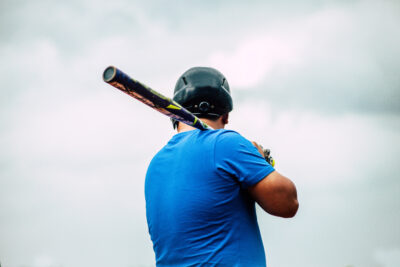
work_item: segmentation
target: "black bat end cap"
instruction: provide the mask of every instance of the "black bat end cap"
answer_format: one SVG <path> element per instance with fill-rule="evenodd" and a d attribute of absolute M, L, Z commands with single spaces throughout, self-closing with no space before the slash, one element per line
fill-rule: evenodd
<path fill-rule="evenodd" d="M 115 76 L 116 72 L 116 68 L 112 66 L 110 66 L 106 68 L 103 74 L 103 80 L 106 82 L 110 82 Z"/>

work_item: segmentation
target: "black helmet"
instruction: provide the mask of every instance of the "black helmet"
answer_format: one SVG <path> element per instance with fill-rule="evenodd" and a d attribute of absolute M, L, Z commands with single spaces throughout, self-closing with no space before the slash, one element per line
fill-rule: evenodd
<path fill-rule="evenodd" d="M 175 87 L 173 100 L 178 103 L 198 117 L 213 119 L 232 111 L 233 106 L 229 85 L 225 77 L 218 70 L 207 67 L 195 67 L 186 71 L 178 80 Z"/>

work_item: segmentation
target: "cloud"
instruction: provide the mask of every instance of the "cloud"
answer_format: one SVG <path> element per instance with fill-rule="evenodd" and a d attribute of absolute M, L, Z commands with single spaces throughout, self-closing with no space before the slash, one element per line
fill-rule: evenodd
<path fill-rule="evenodd" d="M 332 184 L 344 184 L 350 181 L 359 182 L 370 177 L 372 173 L 383 175 L 388 178 L 393 176 L 396 170 L 400 171 L 395 160 L 396 150 L 400 144 L 395 140 L 400 140 L 399 127 L 393 126 L 399 124 L 399 116 L 388 117 L 384 115 L 374 117 L 356 114 L 339 116 L 331 116 L 321 115 L 317 113 L 293 111 L 288 110 L 283 112 L 274 110 L 272 106 L 264 103 L 263 101 L 248 100 L 239 103 L 231 115 L 229 128 L 238 130 L 247 138 L 260 142 L 263 146 L 271 148 L 280 170 L 288 172 L 288 176 L 295 176 L 297 181 L 309 187 Z M 387 166 L 383 171 L 380 166 Z M 374 164 L 370 164 L 372 156 Z"/>
<path fill-rule="evenodd" d="M 400 248 L 395 248 L 391 249 L 382 249 L 375 251 L 374 256 L 377 262 L 383 266 L 384 267 L 394 267 L 400 265 Z"/>
<path fill-rule="evenodd" d="M 230 77 L 229 81 L 235 89 L 252 88 L 258 86 L 270 75 L 278 68 L 285 68 L 288 72 L 299 64 L 301 44 L 291 42 L 282 36 L 267 35 L 263 36 L 253 37 L 246 38 L 237 48 L 232 54 L 220 51 L 210 56 L 209 63 L 210 65 L 222 70 L 227 77 Z"/>
<path fill-rule="evenodd" d="M 400 97 L 400 76 L 394 71 L 400 68 L 400 61 L 398 57 L 387 57 L 400 53 L 400 35 L 392 26 L 399 23 L 400 19 L 392 9 L 398 10 L 398 5 L 389 3 L 376 5 L 361 2 L 354 5 L 330 6 L 318 11 L 278 22 L 264 28 L 255 35 L 251 33 L 244 36 L 234 49 L 217 51 L 209 57 L 209 64 L 218 68 L 227 76 L 232 88 L 246 90 L 238 95 L 243 98 L 247 97 L 254 98 L 264 97 L 276 106 L 311 109 L 332 112 L 365 112 L 369 113 L 380 112 L 398 113 Z"/>
<path fill-rule="evenodd" d="M 375 3 L 368 1 L 310 1 L 299 4 L 283 1 L 278 3 L 229 1 L 191 3 L 183 1 L 99 1 L 94 5 L 92 1 L 24 1 L 1 1 L 0 13 L 1 96 L 0 129 L 0 194 L 2 263 L 8 266 L 25 264 L 79 266 L 154 265 L 154 257 L 146 227 L 143 183 L 147 165 L 154 153 L 164 145 L 173 133 L 169 120 L 103 82 L 100 73 L 111 63 L 165 95 L 171 95 L 176 78 L 187 69 L 196 65 L 211 65 L 221 70 L 231 83 L 235 104 L 230 127 L 272 149 L 279 171 L 294 179 L 298 187 L 301 204 L 299 216 L 293 223 L 260 215 L 270 265 L 289 266 L 309 266 L 310 258 L 320 266 L 327 266 L 332 251 L 345 257 L 335 257 L 330 266 L 361 262 L 360 266 L 366 266 L 369 259 L 384 264 L 391 253 L 380 252 L 379 248 L 398 247 L 398 233 L 391 231 L 397 221 L 398 202 L 392 201 L 398 193 L 396 154 L 399 149 L 398 70 L 399 35 L 393 25 L 399 24 L 398 5 L 394 2 Z M 354 253 L 348 239 L 349 234 L 363 248 Z M 289 249 L 294 257 L 286 257 Z M 365 242 L 365 235 L 374 242 Z"/>

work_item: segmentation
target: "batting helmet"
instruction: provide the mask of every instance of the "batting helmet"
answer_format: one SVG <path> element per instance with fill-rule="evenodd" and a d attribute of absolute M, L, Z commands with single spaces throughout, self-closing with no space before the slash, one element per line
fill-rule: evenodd
<path fill-rule="evenodd" d="M 178 103 L 198 117 L 211 119 L 220 117 L 220 116 L 232 111 L 233 107 L 229 85 L 224 75 L 215 69 L 207 67 L 195 67 L 186 71 L 178 80 L 175 86 L 173 100 Z"/>

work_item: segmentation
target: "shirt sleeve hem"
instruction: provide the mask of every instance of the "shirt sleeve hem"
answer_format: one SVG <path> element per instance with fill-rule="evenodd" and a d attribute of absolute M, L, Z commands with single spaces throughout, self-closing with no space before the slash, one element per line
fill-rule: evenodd
<path fill-rule="evenodd" d="M 245 184 L 243 184 L 243 188 L 248 188 L 258 183 L 265 178 L 271 173 L 276 170 L 270 165 L 267 168 L 262 170 L 255 175 L 253 176 L 257 178 L 251 179 L 251 181 Z"/>

